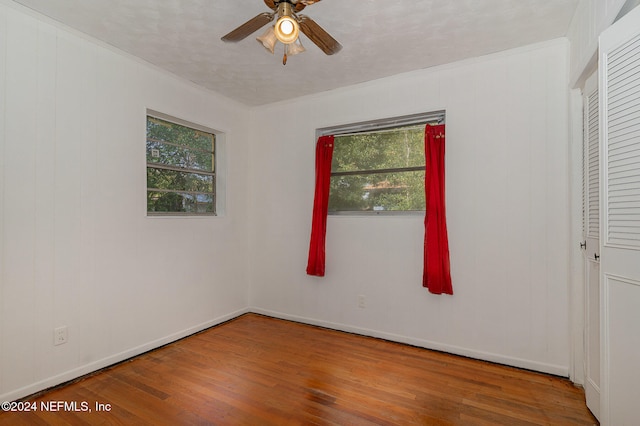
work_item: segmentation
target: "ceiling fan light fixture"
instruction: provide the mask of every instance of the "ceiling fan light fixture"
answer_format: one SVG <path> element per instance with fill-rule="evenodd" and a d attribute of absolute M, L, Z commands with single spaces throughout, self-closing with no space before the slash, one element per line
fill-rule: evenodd
<path fill-rule="evenodd" d="M 285 53 L 290 56 L 297 55 L 297 54 L 305 52 L 306 50 L 302 44 L 299 38 L 296 41 L 290 44 L 285 45 Z"/>
<path fill-rule="evenodd" d="M 237 42 L 242 40 L 264 26 L 269 25 L 265 33 L 256 39 L 265 49 L 274 55 L 276 46 L 279 41 L 285 45 L 285 49 L 283 61 L 286 65 L 287 55 L 294 55 L 306 51 L 299 39 L 300 31 L 327 55 L 332 55 L 338 52 L 342 47 L 339 42 L 330 35 L 310 17 L 297 14 L 305 8 L 321 0 L 262 0 L 271 11 L 261 13 L 244 23 L 221 38 L 225 42 Z M 270 24 L 276 19 L 275 25 Z"/>
<path fill-rule="evenodd" d="M 289 44 L 294 42 L 298 38 L 299 32 L 299 25 L 297 21 L 291 16 L 286 15 L 280 17 L 276 22 L 274 27 L 275 37 L 281 42 L 285 44 Z"/>
<path fill-rule="evenodd" d="M 273 25 L 271 26 L 265 31 L 265 33 L 256 39 L 266 50 L 273 54 L 274 54 L 275 44 L 276 46 L 277 40 Z"/>
<path fill-rule="evenodd" d="M 299 39 L 296 39 L 295 42 L 289 44 L 285 44 L 285 49 L 283 59 L 283 65 L 286 65 L 288 56 L 298 55 L 296 54 L 302 53 L 306 50 Z"/>

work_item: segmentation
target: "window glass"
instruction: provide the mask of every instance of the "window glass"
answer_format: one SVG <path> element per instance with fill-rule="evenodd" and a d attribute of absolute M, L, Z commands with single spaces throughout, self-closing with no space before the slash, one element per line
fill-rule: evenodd
<path fill-rule="evenodd" d="M 424 182 L 424 125 L 405 127 L 340 136 L 335 137 L 330 191 L 329 212 L 424 211 L 425 205 Z"/>
<path fill-rule="evenodd" d="M 147 116 L 146 156 L 147 162 L 147 210 L 149 214 L 215 214 L 215 134 L 210 133 L 150 116 Z"/>

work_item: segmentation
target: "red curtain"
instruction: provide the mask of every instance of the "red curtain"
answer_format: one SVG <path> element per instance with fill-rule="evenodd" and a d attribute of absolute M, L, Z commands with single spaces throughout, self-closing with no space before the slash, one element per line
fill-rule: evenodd
<path fill-rule="evenodd" d="M 445 203 L 445 124 L 432 126 L 428 124 L 425 129 L 425 162 L 426 166 L 425 179 L 426 212 L 425 219 L 423 286 L 428 288 L 429 292 L 436 294 L 453 294 L 450 272 L 450 266 Z"/>
<path fill-rule="evenodd" d="M 321 277 L 325 275 L 325 249 L 326 229 L 330 184 L 331 167 L 334 144 L 334 136 L 331 135 L 327 136 L 322 136 L 318 139 L 316 147 L 316 170 L 314 204 L 313 211 L 311 237 L 309 249 L 308 262 L 306 270 L 307 274 Z"/>

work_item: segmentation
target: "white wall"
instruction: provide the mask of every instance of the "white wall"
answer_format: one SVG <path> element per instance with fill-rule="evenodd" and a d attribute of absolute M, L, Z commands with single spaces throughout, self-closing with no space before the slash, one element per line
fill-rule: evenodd
<path fill-rule="evenodd" d="M 406 74 L 296 100 L 254 108 L 250 153 L 251 269 L 250 304 L 252 310 L 291 319 L 338 328 L 567 376 L 570 364 L 568 295 L 569 289 L 569 96 L 568 92 L 569 50 L 567 40 L 557 40 L 482 58 Z M 423 216 L 365 217 L 329 216 L 327 236 L 327 275 L 323 278 L 305 276 L 313 199 L 315 128 L 435 110 L 447 110 L 447 208 L 454 296 L 434 296 L 421 287 Z M 357 308 L 358 295 L 366 295 L 366 309 Z"/>
<path fill-rule="evenodd" d="M 0 3 L 0 401 L 17 398 L 120 360 L 246 311 L 248 288 L 246 269 L 247 231 L 247 136 L 244 106 L 208 92 L 40 18 L 13 3 Z M 145 135 L 146 107 L 222 131 L 226 133 L 226 215 L 213 218 L 146 218 Z M 53 347 L 53 328 L 68 326 L 69 343 Z"/>

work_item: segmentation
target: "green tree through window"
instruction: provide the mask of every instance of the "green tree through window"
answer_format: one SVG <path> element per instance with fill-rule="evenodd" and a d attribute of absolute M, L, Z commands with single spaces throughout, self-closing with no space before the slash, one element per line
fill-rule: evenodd
<path fill-rule="evenodd" d="M 147 160 L 147 211 L 151 214 L 215 214 L 215 159 L 214 154 L 215 138 L 213 134 L 149 116 L 147 122 L 146 156 Z"/>
<path fill-rule="evenodd" d="M 330 190 L 329 212 L 353 211 L 423 211 L 425 207 L 424 180 L 424 126 L 413 126 L 404 127 L 335 137 Z"/>

